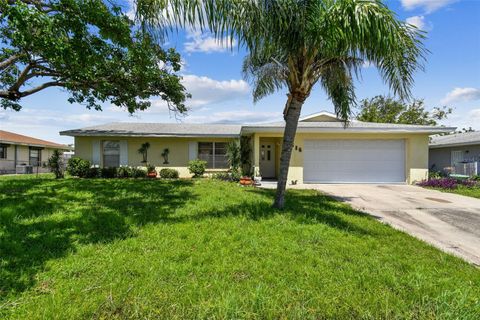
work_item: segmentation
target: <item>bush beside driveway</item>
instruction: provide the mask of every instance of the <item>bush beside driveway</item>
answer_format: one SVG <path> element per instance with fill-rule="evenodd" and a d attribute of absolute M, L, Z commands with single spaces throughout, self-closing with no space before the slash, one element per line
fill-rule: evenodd
<path fill-rule="evenodd" d="M 263 318 L 449 318 L 476 319 L 480 313 L 480 271 L 459 259 L 444 253 L 404 233 L 397 231 L 346 205 L 311 190 L 288 190 L 287 207 L 283 212 L 272 209 L 273 191 L 239 187 L 235 184 L 206 179 L 173 181 L 120 179 L 35 179 L 0 178 L 0 318 L 34 319 L 43 318 Z"/>

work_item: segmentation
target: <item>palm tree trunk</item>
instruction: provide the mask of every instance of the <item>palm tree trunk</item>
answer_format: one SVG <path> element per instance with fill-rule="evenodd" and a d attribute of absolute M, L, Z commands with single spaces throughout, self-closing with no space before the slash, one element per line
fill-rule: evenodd
<path fill-rule="evenodd" d="M 304 99 L 300 100 L 292 96 L 285 117 L 285 125 L 280 163 L 280 167 L 275 201 L 273 207 L 280 209 L 284 208 L 286 186 L 290 161 L 299 119 Z"/>

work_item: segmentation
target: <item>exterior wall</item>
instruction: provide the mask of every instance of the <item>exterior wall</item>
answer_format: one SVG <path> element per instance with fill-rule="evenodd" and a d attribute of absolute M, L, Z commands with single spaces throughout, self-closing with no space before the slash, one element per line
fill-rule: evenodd
<path fill-rule="evenodd" d="M 428 178 L 428 144 L 429 140 L 427 134 L 367 134 L 345 133 L 298 133 L 295 139 L 294 146 L 297 146 L 297 150 L 293 149 L 288 176 L 288 184 L 295 180 L 299 183 L 303 183 L 303 152 L 305 139 L 405 139 L 405 151 L 406 157 L 405 162 L 406 166 L 405 171 L 406 183 L 412 183 Z M 259 146 L 260 138 L 269 137 L 278 137 L 280 142 L 276 147 L 279 151 L 277 155 L 278 159 L 277 172 L 278 172 L 280 154 L 281 152 L 281 134 L 267 133 L 256 133 L 254 136 L 254 163 L 255 167 L 259 167 Z"/>
<path fill-rule="evenodd" d="M 189 142 L 228 142 L 232 140 L 227 138 L 185 138 L 167 137 L 163 138 L 137 137 L 75 137 L 75 156 L 91 161 L 93 160 L 93 151 L 94 145 L 99 148 L 98 152 L 102 156 L 102 141 L 109 140 L 125 140 L 127 143 L 128 165 L 137 167 L 144 166 L 142 155 L 137 152 L 142 143 L 149 142 L 150 146 L 148 152 L 148 162 L 156 167 L 157 171 L 163 168 L 170 168 L 178 170 L 181 177 L 192 177 L 188 170 L 189 154 Z M 163 164 L 164 160 L 161 154 L 165 148 L 169 148 L 169 164 Z M 210 169 L 206 172 L 225 171 L 225 169 Z M 100 155 L 100 166 L 103 166 L 103 157 Z"/>
<path fill-rule="evenodd" d="M 7 149 L 7 159 L 0 159 L 0 173 L 15 173 L 15 145 L 11 144 Z M 29 165 L 29 146 L 21 145 L 17 145 L 16 152 L 17 155 L 16 160 L 16 165 Z M 40 154 L 41 160 L 42 165 L 37 168 L 39 173 L 49 172 L 49 168 L 46 168 L 46 164 L 48 159 L 52 154 L 55 149 L 49 148 L 42 149 Z M 34 172 L 37 172 L 36 168 L 34 168 Z"/>
<path fill-rule="evenodd" d="M 476 145 L 460 146 L 440 148 L 431 148 L 429 151 L 429 167 L 431 168 L 433 167 L 437 170 L 441 170 L 447 167 L 451 167 L 451 151 L 463 151 L 465 160 L 473 160 L 480 161 L 480 144 Z"/>

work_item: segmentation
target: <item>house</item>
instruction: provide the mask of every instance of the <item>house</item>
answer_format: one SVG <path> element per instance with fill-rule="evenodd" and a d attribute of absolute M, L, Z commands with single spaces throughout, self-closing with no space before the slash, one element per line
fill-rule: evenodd
<path fill-rule="evenodd" d="M 430 168 L 440 171 L 449 171 L 457 174 L 470 175 L 480 174 L 480 132 L 474 132 L 457 133 L 446 135 L 437 135 L 432 137 L 429 147 L 429 164 Z"/>
<path fill-rule="evenodd" d="M 427 126 L 371 123 L 352 120 L 346 128 L 343 122 L 333 114 L 326 112 L 321 112 L 300 119 L 291 160 L 288 178 L 289 182 L 310 183 L 409 183 L 427 178 L 428 173 L 428 151 L 429 135 L 450 132 L 455 128 Z M 210 171 L 227 170 L 226 146 L 229 141 L 245 136 L 250 138 L 252 164 L 264 179 L 278 177 L 284 122 L 249 125 L 132 123 L 114 123 L 61 132 L 60 134 L 75 137 L 75 155 L 102 167 L 123 165 L 138 166 L 142 165 L 142 156 L 138 151 L 142 143 L 149 142 L 151 146 L 148 152 L 148 162 L 159 168 L 168 167 L 177 169 L 182 177 L 190 176 L 187 166 L 188 161 L 197 158 L 206 160 Z M 169 149 L 168 162 L 161 155 L 165 149 Z"/>
<path fill-rule="evenodd" d="M 69 150 L 70 147 L 60 144 L 31 137 L 18 134 L 11 132 L 0 130 L 0 174 L 13 173 L 23 173 L 29 170 L 35 172 L 48 172 L 46 166 L 46 162 L 55 149 L 62 150 Z"/>

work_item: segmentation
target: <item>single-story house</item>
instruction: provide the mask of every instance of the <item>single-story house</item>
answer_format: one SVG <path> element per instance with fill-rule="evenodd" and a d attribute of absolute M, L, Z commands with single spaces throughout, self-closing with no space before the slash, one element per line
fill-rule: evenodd
<path fill-rule="evenodd" d="M 429 164 L 430 168 L 440 171 L 452 171 L 455 173 L 469 175 L 480 174 L 480 132 L 472 132 L 457 133 L 446 135 L 440 135 L 432 136 L 429 147 Z"/>
<path fill-rule="evenodd" d="M 16 173 L 14 172 L 25 173 L 27 168 L 33 168 L 34 172 L 48 172 L 46 166 L 46 162 L 55 149 L 62 150 L 67 150 L 71 149 L 69 146 L 14 133 L 2 130 L 0 130 L 0 174 Z"/>
<path fill-rule="evenodd" d="M 306 183 L 412 183 L 426 178 L 428 174 L 428 151 L 429 135 L 450 132 L 455 128 L 429 126 L 371 123 L 352 120 L 346 128 L 343 122 L 333 114 L 326 112 L 321 112 L 300 119 L 293 149 L 288 178 L 289 182 Z M 138 151 L 142 143 L 149 142 L 151 146 L 148 152 L 148 162 L 159 168 L 168 167 L 177 169 L 182 177 L 189 177 L 188 161 L 199 158 L 207 161 L 209 170 L 226 170 L 228 166 L 226 156 L 226 144 L 233 139 L 245 136 L 250 138 L 252 164 L 262 177 L 274 179 L 278 177 L 284 122 L 247 125 L 201 124 L 119 123 L 114 123 L 61 132 L 60 134 L 75 137 L 75 155 L 88 160 L 101 167 L 126 165 L 141 166 L 142 156 Z M 170 149 L 168 161 L 164 161 L 161 155 L 166 148 Z"/>

